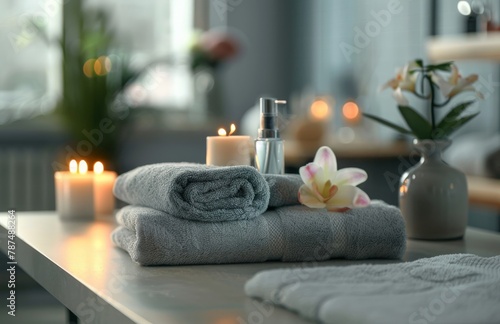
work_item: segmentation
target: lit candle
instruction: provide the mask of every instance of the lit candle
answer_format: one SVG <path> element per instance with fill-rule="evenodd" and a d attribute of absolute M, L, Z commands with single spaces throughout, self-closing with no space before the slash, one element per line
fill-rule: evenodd
<path fill-rule="evenodd" d="M 351 101 L 348 101 L 343 105 L 342 109 L 342 113 L 345 121 L 347 125 L 354 125 L 359 123 L 361 119 L 361 115 L 360 110 L 358 106 L 355 102 Z"/>
<path fill-rule="evenodd" d="M 114 210 L 115 206 L 115 199 L 113 193 L 113 186 L 117 176 L 116 172 L 110 171 L 105 171 L 102 162 L 96 162 L 93 169 L 94 171 L 94 202 L 95 212 L 96 216 L 106 216 L 113 215 Z"/>
<path fill-rule="evenodd" d="M 328 121 L 332 116 L 332 111 L 331 107 L 334 106 L 330 103 L 334 100 L 324 97 L 326 98 L 318 98 L 314 100 L 310 107 L 309 114 L 312 120 L 317 121 Z"/>
<path fill-rule="evenodd" d="M 58 213 L 60 217 L 70 219 L 92 219 L 94 216 L 94 197 L 93 192 L 94 180 L 93 174 L 87 172 L 87 165 L 85 161 L 80 161 L 79 165 L 75 160 L 71 160 L 69 167 L 70 171 L 59 171 L 55 173 L 56 207 Z"/>
<path fill-rule="evenodd" d="M 229 134 L 227 134 L 226 130 L 222 128 L 218 131 L 219 136 L 207 136 L 206 163 L 208 165 L 224 166 L 239 165 L 251 165 L 251 152 L 252 142 L 250 136 L 230 136 L 235 132 L 236 128 L 234 124 L 231 124 L 231 128 Z"/>

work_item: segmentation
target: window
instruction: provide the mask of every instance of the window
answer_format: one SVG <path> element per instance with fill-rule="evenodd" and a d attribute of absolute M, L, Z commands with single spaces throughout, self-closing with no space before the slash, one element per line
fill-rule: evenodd
<path fill-rule="evenodd" d="M 136 0 L 103 0 L 73 1 L 69 2 L 61 0 L 0 0 L 0 39 L 2 51 L 0 68 L 0 125 L 22 118 L 33 117 L 53 110 L 61 92 L 61 50 L 57 41 L 62 35 L 63 14 L 72 19 L 87 19 L 100 8 L 105 14 L 105 18 L 113 35 L 112 46 L 114 52 L 126 53 L 134 69 L 141 69 L 149 62 L 169 56 L 186 56 L 187 42 L 193 30 L 193 0 L 155 0 L 144 1 Z M 43 37 L 39 30 L 43 30 Z"/>

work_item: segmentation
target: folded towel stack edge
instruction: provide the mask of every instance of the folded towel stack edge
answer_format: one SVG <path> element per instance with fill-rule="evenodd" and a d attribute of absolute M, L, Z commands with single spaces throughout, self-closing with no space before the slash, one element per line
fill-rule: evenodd
<path fill-rule="evenodd" d="M 143 265 L 214 264 L 221 263 L 260 262 L 271 260 L 292 261 L 319 261 L 334 258 L 360 259 L 369 258 L 400 258 L 405 251 L 405 236 L 404 223 L 399 209 L 376 201 L 366 208 L 350 210 L 344 213 L 334 213 L 321 209 L 312 209 L 301 205 L 298 201 L 298 191 L 303 182 L 299 175 L 262 175 L 254 168 L 246 166 L 224 167 L 214 167 L 185 163 L 161 163 L 140 167 L 121 175 L 115 183 L 114 192 L 117 197 L 131 204 L 120 210 L 116 217 L 120 226 L 111 234 L 113 242 L 128 252 L 133 260 Z"/>
<path fill-rule="evenodd" d="M 288 261 L 320 261 L 335 258 L 357 259 L 372 258 L 384 258 L 393 259 L 401 257 L 405 246 L 404 224 L 401 219 L 400 213 L 380 202 L 374 202 L 372 206 L 343 213 L 334 213 L 323 210 L 313 210 L 303 206 L 282 207 L 266 212 L 259 217 L 247 220 L 227 222 L 196 222 L 174 217 L 166 213 L 145 207 L 129 206 L 123 208 L 117 215 L 118 222 L 121 226 L 114 231 L 112 237 L 114 243 L 128 251 L 134 261 L 144 265 L 214 264 L 223 263 L 260 262 L 273 260 Z M 375 242 L 372 234 L 375 230 L 381 239 Z"/>

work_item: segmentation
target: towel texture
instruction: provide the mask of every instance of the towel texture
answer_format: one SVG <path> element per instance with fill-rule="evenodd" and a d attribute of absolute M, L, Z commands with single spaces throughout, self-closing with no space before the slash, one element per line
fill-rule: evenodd
<path fill-rule="evenodd" d="M 279 207 L 293 205 L 299 205 L 300 203 L 298 200 L 298 193 L 299 189 L 303 183 L 301 177 L 297 174 L 290 174 L 280 175 L 267 174 L 263 175 L 269 186 L 270 194 L 269 207 Z"/>
<path fill-rule="evenodd" d="M 247 295 L 260 298 L 295 311 L 308 318 L 324 323 L 465 323 L 500 323 L 500 256 L 484 258 L 468 254 L 454 254 L 389 265 L 360 265 L 340 267 L 324 267 L 304 269 L 270 270 L 258 273 L 245 284 L 245 291 Z"/>
<path fill-rule="evenodd" d="M 114 193 L 116 197 L 130 204 L 143 206 L 166 212 L 177 217 L 193 220 L 210 222 L 249 219 L 260 215 L 268 208 L 269 198 L 269 186 L 263 177 L 255 168 L 248 166 L 218 167 L 186 163 L 162 163 L 142 166 L 121 175 L 117 179 L 114 186 Z"/>
<path fill-rule="evenodd" d="M 261 216 L 253 219 L 229 222 L 196 222 L 174 217 L 166 213 L 145 207 L 129 206 L 123 208 L 117 214 L 117 220 L 120 225 L 112 234 L 112 239 L 115 244 L 128 252 L 133 260 L 143 265 L 213 264 L 222 263 L 261 262 L 269 260 L 296 261 L 326 260 L 333 258 L 359 259 L 374 258 L 400 258 L 405 251 L 405 227 L 399 209 L 376 201 L 371 206 L 342 213 L 334 213 L 319 209 L 312 209 L 302 206 L 283 207 L 268 211 Z"/>

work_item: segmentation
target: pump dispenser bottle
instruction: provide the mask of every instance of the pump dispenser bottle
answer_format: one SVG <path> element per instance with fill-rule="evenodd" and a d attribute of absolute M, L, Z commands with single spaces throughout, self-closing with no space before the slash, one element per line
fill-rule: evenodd
<path fill-rule="evenodd" d="M 283 100 L 277 100 L 273 98 L 260 98 L 260 127 L 258 131 L 258 136 L 255 142 L 255 164 L 260 173 L 267 174 L 284 174 L 284 143 L 280 136 L 278 126 L 278 110 L 277 105 L 287 103 Z"/>

